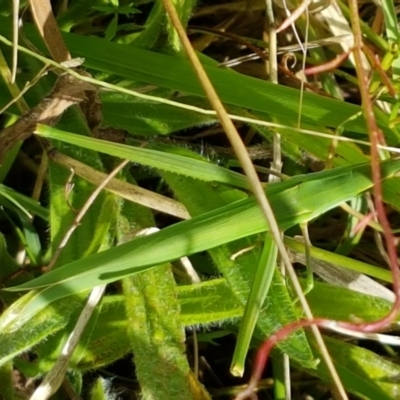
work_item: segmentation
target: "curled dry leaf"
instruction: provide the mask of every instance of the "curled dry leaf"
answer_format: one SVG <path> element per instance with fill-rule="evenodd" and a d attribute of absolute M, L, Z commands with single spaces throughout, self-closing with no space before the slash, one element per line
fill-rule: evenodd
<path fill-rule="evenodd" d="M 52 10 L 52 6 L 50 0 L 29 0 L 31 12 L 36 26 L 48 49 L 56 62 L 63 62 L 69 60 L 71 57 L 69 52 L 64 42 L 63 38 Z"/>
<path fill-rule="evenodd" d="M 18 141 L 27 139 L 33 132 L 37 123 L 49 125 L 54 125 L 65 110 L 72 105 L 82 102 L 86 97 L 88 91 L 95 91 L 95 87 L 68 74 L 64 74 L 59 77 L 51 94 L 43 99 L 38 105 L 22 116 L 12 125 L 6 128 L 0 132 L 0 164 L 2 164 L 6 152 Z"/>

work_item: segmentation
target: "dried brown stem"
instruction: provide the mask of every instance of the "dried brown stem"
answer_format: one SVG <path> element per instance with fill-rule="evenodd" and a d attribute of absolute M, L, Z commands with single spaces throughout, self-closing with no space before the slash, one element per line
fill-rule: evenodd
<path fill-rule="evenodd" d="M 30 137 L 35 129 L 37 123 L 49 125 L 54 125 L 65 110 L 72 105 L 77 104 L 84 100 L 86 97 L 85 91 L 95 90 L 94 86 L 85 82 L 81 81 L 69 74 L 65 74 L 60 76 L 51 94 L 45 98 L 35 107 L 22 116 L 12 125 L 0 132 L 0 165 L 2 164 L 5 153 L 20 140 L 24 140 Z"/>

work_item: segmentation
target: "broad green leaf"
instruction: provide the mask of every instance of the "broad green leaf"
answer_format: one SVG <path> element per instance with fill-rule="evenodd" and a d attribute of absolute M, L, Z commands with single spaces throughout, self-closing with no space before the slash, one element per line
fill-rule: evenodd
<path fill-rule="evenodd" d="M 0 321 L 0 366 L 11 360 L 16 356 L 30 349 L 64 327 L 68 323 L 69 317 L 74 310 L 81 305 L 82 296 L 70 296 L 67 302 L 63 300 L 52 303 L 49 307 L 41 309 L 34 317 L 23 322 L 19 320 L 19 314 L 35 292 L 31 292 L 13 303 L 1 316 Z M 19 326 L 17 330 L 15 323 L 17 320 Z"/>
<path fill-rule="evenodd" d="M 73 193 L 69 194 L 68 199 L 65 196 L 65 187 L 71 172 L 55 163 L 51 162 L 49 166 L 49 178 L 51 194 L 51 201 L 50 206 L 51 216 L 50 221 L 51 243 L 52 255 L 56 251 L 67 231 L 73 224 L 76 217 L 76 210 L 79 210 L 88 199 L 95 189 L 95 186 L 80 178 L 74 178 L 74 186 Z M 110 193 L 103 192 L 94 202 L 88 212 L 85 214 L 79 227 L 75 230 L 62 251 L 56 265 L 61 265 L 81 258 L 97 252 L 102 245 L 106 244 L 110 225 L 116 201 L 114 196 Z M 71 202 L 73 209 L 68 205 L 67 200 Z"/>
<path fill-rule="evenodd" d="M 399 388 L 398 377 L 400 373 L 400 367 L 396 364 L 387 360 L 380 356 L 368 350 L 343 341 L 336 340 L 325 336 L 324 341 L 333 360 L 341 380 L 348 391 L 359 396 L 362 396 L 367 399 L 391 400 L 400 398 L 399 393 Z M 317 376 L 330 383 L 330 376 L 324 364 L 320 363 L 317 369 Z M 310 374 L 315 374 L 315 370 L 310 370 Z"/>
<path fill-rule="evenodd" d="M 146 101 L 123 94 L 104 92 L 101 97 L 103 106 L 103 123 L 114 128 L 123 129 L 134 135 L 141 135 L 145 136 L 158 135 L 163 135 L 186 129 L 190 127 L 206 125 L 215 121 L 215 118 L 209 117 L 195 112 L 173 107 L 169 105 Z M 179 99 L 184 101 L 188 96 Z"/>
<path fill-rule="evenodd" d="M 180 398 L 193 399 L 189 383 L 190 366 L 186 357 L 184 344 L 185 340 L 184 327 L 179 319 L 180 311 L 179 304 L 176 297 L 175 284 L 170 265 L 164 265 L 124 279 L 123 286 L 125 297 L 126 318 L 128 323 L 126 333 L 131 347 L 135 356 L 136 373 L 140 384 L 143 398 L 156 400 L 162 398 L 166 400 L 172 400 Z"/>
<path fill-rule="evenodd" d="M 164 264 L 140 274 L 136 274 L 123 279 L 122 284 L 124 299 L 126 320 L 128 321 L 126 334 L 130 347 L 134 353 L 135 369 L 141 389 L 141 394 L 144 399 L 156 399 L 174 400 L 180 397 L 188 400 L 193 399 L 189 383 L 190 366 L 186 357 L 184 345 L 185 339 L 184 327 L 180 319 L 180 309 L 176 291 L 176 284 L 169 264 Z M 155 223 L 151 212 L 148 208 L 132 203 L 126 202 L 121 209 L 119 218 L 125 221 L 125 229 L 121 228 L 120 239 L 122 243 L 133 231 L 153 227 Z M 163 368 L 157 367 L 163 364 Z"/>
<path fill-rule="evenodd" d="M 28 283 L 12 288 L 12 290 L 25 290 L 45 288 L 35 294 L 20 316 L 21 321 L 29 317 L 53 301 L 72 293 L 77 293 L 107 282 L 111 282 L 152 267 L 159 264 L 202 251 L 245 237 L 268 230 L 265 221 L 253 198 L 248 198 L 206 213 L 187 221 L 176 224 L 150 236 L 137 238 L 125 244 L 65 265 Z M 346 167 L 298 177 L 285 182 L 272 184 L 266 190 L 280 228 L 284 230 L 299 223 L 310 220 L 363 192 L 371 188 L 372 182 L 369 176 L 369 165 L 359 165 L 350 168 Z M 388 178 L 394 175 L 400 167 L 400 161 L 382 162 L 382 179 Z M 324 193 L 324 198 L 322 202 L 320 193 Z"/>
<path fill-rule="evenodd" d="M 91 319 L 69 364 L 72 369 L 87 370 L 92 370 L 111 363 L 127 354 L 132 348 L 129 337 L 129 329 L 132 324 L 126 315 L 125 307 L 126 307 L 124 295 L 111 295 L 103 299 L 98 316 Z M 71 316 L 71 310 L 79 304 L 70 297 L 65 301 L 59 302 L 47 310 L 45 315 L 40 314 L 33 318 L 17 332 L 8 333 L 2 336 L 7 344 L 15 336 L 15 343 L 14 347 L 4 347 L 2 352 L 9 351 L 18 345 L 20 350 L 6 359 L 29 349 L 46 338 L 46 342 L 36 347 L 37 352 L 41 357 L 29 370 L 29 376 L 36 376 L 39 372 L 44 373 L 50 369 L 59 354 L 60 344 L 64 342 L 75 323 L 78 313 L 76 309 Z M 186 285 L 177 288 L 177 295 L 181 309 L 180 322 L 186 327 L 219 323 L 226 321 L 232 322 L 242 315 L 244 309 L 233 296 L 225 279 L 215 279 L 196 285 Z M 34 340 L 23 343 L 22 339 L 30 331 L 44 332 L 42 336 L 37 335 Z M 51 337 L 47 326 L 51 323 L 51 329 Z M 59 308 L 57 304 L 63 304 L 63 308 Z M 27 373 L 29 366 L 25 366 Z M 0 357 L 0 366 L 3 361 Z M 5 353 L 0 353 L 3 358 Z"/>
<path fill-rule="evenodd" d="M 112 295 L 104 297 L 98 318 L 91 320 L 71 361 L 71 368 L 82 370 L 91 370 L 108 364 L 122 357 L 130 351 L 131 347 L 127 333 L 129 323 L 126 317 L 124 295 Z M 180 321 L 185 326 L 202 326 L 236 322 L 243 314 L 244 308 L 233 294 L 226 279 L 214 279 L 195 285 L 186 285 L 176 288 L 181 311 Z M 346 311 L 342 312 L 335 310 L 342 307 L 346 310 L 350 310 L 352 306 L 356 305 L 356 316 L 367 320 L 384 312 L 388 303 L 371 296 L 361 295 L 348 289 L 336 288 L 329 287 L 328 296 L 323 294 L 329 285 L 315 282 L 315 296 L 308 295 L 312 310 L 317 316 L 346 318 Z M 70 327 L 64 327 L 65 323 L 57 328 L 59 332 L 49 337 L 45 342 L 49 342 L 49 347 L 41 344 L 38 348 L 38 352 L 43 353 L 45 348 L 56 348 L 68 334 Z M 41 365 L 42 371 L 46 371 L 53 363 L 57 355 L 57 351 L 51 351 L 48 360 L 45 365 Z M 23 336 L 25 329 L 28 330 L 35 326 L 36 322 L 34 318 L 17 335 Z M 48 316 L 50 320 L 54 319 L 53 313 L 61 312 L 56 306 Z M 326 299 L 336 290 L 340 298 Z M 71 317 L 66 313 L 64 320 L 71 319 L 72 321 L 76 319 L 76 310 L 75 316 Z M 41 324 L 45 324 L 47 319 L 40 318 Z M 362 307 L 363 301 L 369 307 Z M 40 330 L 44 325 L 40 325 L 36 329 Z M 324 312 L 318 311 L 325 308 Z"/>
<path fill-rule="evenodd" d="M 349 320 L 355 317 L 367 321 L 373 321 L 381 318 L 387 314 L 392 308 L 392 303 L 384 299 L 364 294 L 342 287 L 335 286 L 315 281 L 313 289 L 306 296 L 315 317 L 320 317 L 335 320 Z"/>
<path fill-rule="evenodd" d="M 1 336 L 2 341 L 5 345 L 0 355 L 0 364 L 34 347 L 38 357 L 35 363 L 26 363 L 18 362 L 25 374 L 31 377 L 44 374 L 49 371 L 59 356 L 61 349 L 75 324 L 84 300 L 84 296 L 70 296 L 67 298 L 55 303 L 47 309 L 36 315 L 25 324 L 17 331 L 11 332 L 4 332 Z M 71 369 L 85 370 L 106 365 L 128 353 L 131 349 L 127 336 L 127 321 L 122 296 L 112 296 L 111 300 L 104 299 L 97 318 L 91 318 L 69 364 Z M 108 328 L 101 332 L 102 328 Z M 108 306 L 110 300 L 112 304 Z"/>
<path fill-rule="evenodd" d="M 243 315 L 244 306 L 241 303 L 233 294 L 226 280 L 227 279 L 212 279 L 196 285 L 186 285 L 177 287 L 177 291 L 181 308 L 181 321 L 186 326 L 204 325 L 218 323 L 225 321 L 233 322 Z"/>

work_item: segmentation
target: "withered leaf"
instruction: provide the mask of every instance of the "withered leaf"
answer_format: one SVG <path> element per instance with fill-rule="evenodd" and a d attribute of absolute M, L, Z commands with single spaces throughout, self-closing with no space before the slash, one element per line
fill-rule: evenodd
<path fill-rule="evenodd" d="M 64 111 L 72 105 L 77 104 L 85 100 L 87 92 L 97 90 L 94 86 L 68 74 L 63 74 L 58 79 L 50 95 L 44 98 L 38 105 L 22 116 L 12 125 L 6 128 L 0 132 L 0 164 L 2 164 L 6 152 L 19 141 L 27 139 L 34 132 L 37 123 L 49 125 L 54 125 L 60 117 Z"/>

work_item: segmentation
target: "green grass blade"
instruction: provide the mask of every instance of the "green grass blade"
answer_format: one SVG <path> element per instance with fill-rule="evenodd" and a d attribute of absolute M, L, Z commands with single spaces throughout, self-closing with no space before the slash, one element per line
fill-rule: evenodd
<path fill-rule="evenodd" d="M 135 47 L 108 42 L 104 39 L 68 33 L 64 33 L 64 38 L 69 49 L 74 57 L 85 57 L 85 66 L 92 69 L 127 78 L 133 81 L 139 81 L 202 97 L 204 93 L 189 63 L 186 59 L 153 52 Z M 284 123 L 295 126 L 297 122 L 299 94 L 297 90 L 235 73 L 230 70 L 226 70 L 211 66 L 206 66 L 206 71 L 221 98 L 224 103 L 267 114 Z M 321 126 L 337 127 L 350 117 L 358 113 L 361 109 L 357 106 L 306 92 L 303 97 L 302 114 L 302 119 L 306 122 Z M 45 52 L 36 32 L 32 26 L 25 24 L 26 34 L 35 45 Z M 348 123 L 345 128 L 366 134 L 365 123 L 359 118 Z M 11 27 L 8 18 L 0 17 L 0 33 L 11 38 Z M 382 128 L 387 132 L 388 119 L 382 118 Z M 245 87 L 246 91 L 238 91 L 237 87 Z"/>
<path fill-rule="evenodd" d="M 382 0 L 382 11 L 385 19 L 386 35 L 389 41 L 398 44 L 399 36 L 399 31 L 397 17 L 394 2 L 387 0 Z"/>
<path fill-rule="evenodd" d="M 118 46 L 97 38 L 69 34 L 65 39 L 67 44 L 74 56 L 85 57 L 87 67 L 122 76 L 134 80 L 153 84 L 190 94 L 204 97 L 203 91 L 188 61 L 184 59 L 127 46 Z M 206 66 L 206 71 L 223 102 L 236 106 L 275 115 L 279 120 L 293 123 L 297 120 L 299 95 L 297 90 L 263 81 L 212 66 Z M 302 114 L 305 121 L 323 125 L 327 124 L 334 127 L 339 125 L 348 118 L 360 111 L 359 107 L 305 92 L 303 100 Z M 348 128 L 365 133 L 365 126 L 363 120 L 359 119 L 349 124 Z M 246 91 L 238 91 L 237 87 L 245 87 Z M 126 62 L 127 58 L 131 61 L 128 66 Z"/>
<path fill-rule="evenodd" d="M 360 318 L 366 321 L 373 321 L 381 318 L 389 312 L 392 307 L 392 303 L 387 300 L 357 292 L 348 288 L 340 287 L 316 281 L 314 289 L 307 294 L 307 299 L 313 311 L 313 315 L 317 318 L 320 317 L 335 320 L 348 320 L 353 317 Z"/>
<path fill-rule="evenodd" d="M 386 282 L 392 282 L 392 278 L 389 271 L 366 263 L 358 260 L 349 258 L 342 255 L 331 252 L 315 247 L 310 247 L 310 253 L 311 257 L 319 260 L 328 262 L 344 268 L 368 275 Z M 285 244 L 292 250 L 298 253 L 305 254 L 305 247 L 303 243 L 289 237 L 285 237 Z"/>
<path fill-rule="evenodd" d="M 76 272 L 86 276 L 94 269 L 98 277 L 94 285 L 118 279 L 118 271 L 130 270 L 133 274 L 136 268 L 142 269 L 157 264 L 208 249 L 231 241 L 267 230 L 267 226 L 260 216 L 261 214 L 256 205 L 254 199 L 245 199 L 167 228 L 146 238 L 140 238 L 102 253 L 88 257 L 85 261 L 86 267 L 83 273 L 79 262 L 71 264 L 17 288 L 14 290 L 37 288 L 54 284 L 65 279 L 65 284 L 71 284 L 70 279 Z M 372 184 L 369 174 L 369 165 L 360 165 L 352 167 L 338 168 L 334 170 L 312 174 L 269 186 L 266 191 L 272 203 L 276 217 L 282 230 L 311 219 L 370 188 Z M 382 163 L 382 179 L 392 177 L 400 166 L 400 161 Z M 324 202 L 320 201 L 319 193 L 324 193 Z M 139 262 L 137 256 L 143 257 Z M 233 230 L 232 227 L 241 227 Z M 175 244 L 169 247 L 170 242 Z"/>
<path fill-rule="evenodd" d="M 16 211 L 19 210 L 23 213 L 28 217 L 35 215 L 46 221 L 47 221 L 49 216 L 48 210 L 46 209 L 30 198 L 21 194 L 10 188 L 0 183 L 0 198 L 2 197 L 10 202 L 14 206 Z"/>
<path fill-rule="evenodd" d="M 244 307 L 232 293 L 226 279 L 221 278 L 202 282 L 196 285 L 189 285 L 179 286 L 177 289 L 178 296 L 181 308 L 181 321 L 186 326 L 204 325 L 228 321 L 232 322 L 243 314 Z"/>
<path fill-rule="evenodd" d="M 254 200 L 249 198 L 201 215 L 191 220 L 176 224 L 150 236 L 138 238 L 128 243 L 68 264 L 25 284 L 12 288 L 12 290 L 27 290 L 49 286 L 35 295 L 20 315 L 21 320 L 28 318 L 40 309 L 47 306 L 52 302 L 69 294 L 84 291 L 100 284 L 114 281 L 165 262 L 177 259 L 183 256 L 210 249 L 240 238 L 266 231 L 267 227 Z M 369 165 L 359 165 L 351 168 L 341 168 L 292 179 L 288 182 L 277 183 L 269 186 L 266 192 L 269 197 L 277 220 L 283 231 L 301 222 L 309 220 L 372 187 L 372 182 L 369 176 Z M 394 175 L 400 167 L 400 161 L 382 162 L 382 178 L 388 178 Z M 321 202 L 320 193 L 324 193 L 324 201 Z"/>
<path fill-rule="evenodd" d="M 155 168 L 183 175 L 187 175 L 201 180 L 214 181 L 232 185 L 247 189 L 249 186 L 245 176 L 207 162 L 140 147 L 129 146 L 74 134 L 43 125 L 37 125 L 36 133 L 43 137 L 54 139 L 88 149 L 95 149 L 106 154 L 125 159 Z"/>
<path fill-rule="evenodd" d="M 271 236 L 266 235 L 262 251 L 258 263 L 257 269 L 251 286 L 251 290 L 247 301 L 245 311 L 241 323 L 233 357 L 231 367 L 232 374 L 236 376 L 242 376 L 244 371 L 244 366 L 251 339 L 262 307 L 268 307 L 264 302 L 269 291 L 276 266 L 278 250 L 276 245 Z"/>
<path fill-rule="evenodd" d="M 294 152 L 304 151 L 316 157 L 321 160 L 327 160 L 330 150 L 332 140 L 320 137 L 310 137 L 294 130 L 284 129 L 279 129 L 279 133 L 284 137 L 283 146 L 285 153 L 291 155 L 298 163 L 301 158 L 297 153 L 293 154 L 292 146 L 294 146 Z M 370 162 L 370 157 L 364 153 L 361 148 L 357 144 L 349 142 L 339 142 L 335 150 L 335 156 L 332 161 L 334 167 L 344 166 L 348 166 L 360 163 Z M 397 193 L 400 182 L 399 178 L 383 182 L 384 201 L 394 207 L 395 209 L 400 210 L 400 204 Z M 385 137 L 388 142 L 397 143 L 397 133 L 386 133 Z M 257 131 L 269 140 L 271 134 L 265 129 L 259 129 L 263 127 L 258 127 Z M 315 130 L 314 126 L 307 126 L 307 124 L 302 124 L 303 128 Z M 332 134 L 330 130 L 323 131 Z M 265 119 L 265 116 L 260 117 Z"/>

